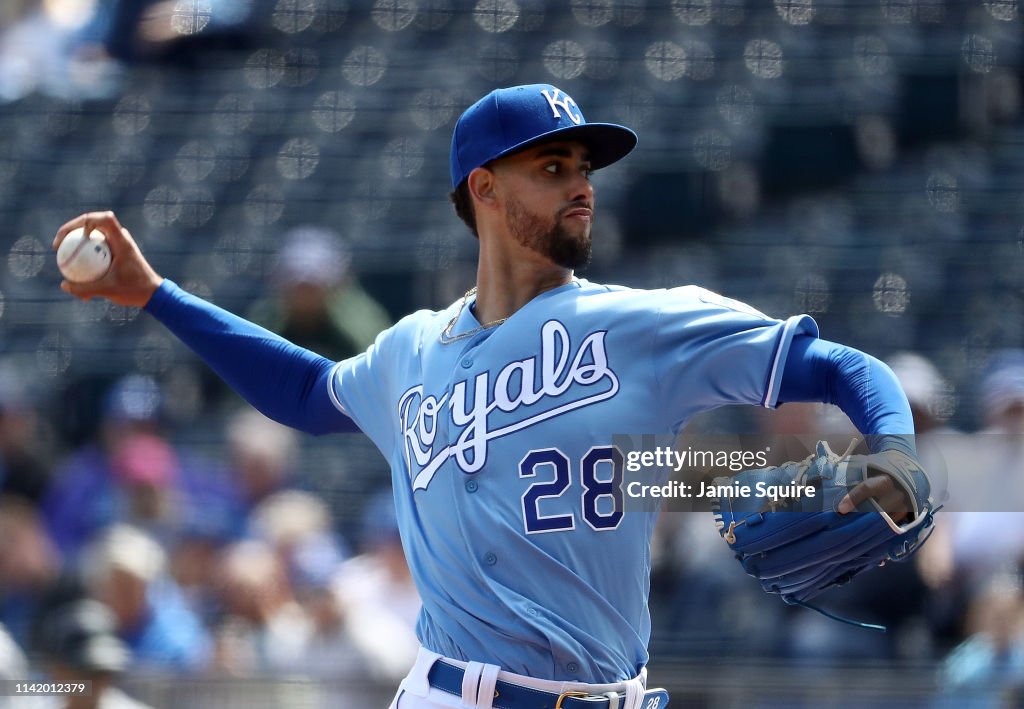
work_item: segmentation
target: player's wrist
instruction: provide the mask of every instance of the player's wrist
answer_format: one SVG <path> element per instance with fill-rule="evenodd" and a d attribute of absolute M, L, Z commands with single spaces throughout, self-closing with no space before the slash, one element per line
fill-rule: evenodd
<path fill-rule="evenodd" d="M 157 274 L 153 273 L 146 288 L 143 289 L 142 300 L 139 306 L 143 308 L 147 307 L 156 293 L 164 283 L 165 279 Z"/>
<path fill-rule="evenodd" d="M 918 459 L 915 451 L 911 454 L 904 449 L 894 447 L 866 456 L 867 475 L 879 474 L 889 476 L 898 488 L 905 494 L 910 511 L 910 521 L 914 522 L 935 509 L 932 497 L 932 489 L 930 477 Z"/>
<path fill-rule="evenodd" d="M 914 433 L 908 434 L 869 434 L 865 436 L 865 441 L 869 450 L 873 454 L 879 454 L 891 451 L 896 451 L 904 454 L 915 460 L 917 459 L 917 451 Z"/>
<path fill-rule="evenodd" d="M 155 314 L 171 296 L 172 291 L 177 287 L 174 282 L 161 276 L 157 276 L 153 284 L 155 286 L 144 297 L 145 302 L 140 306 L 152 314 Z"/>

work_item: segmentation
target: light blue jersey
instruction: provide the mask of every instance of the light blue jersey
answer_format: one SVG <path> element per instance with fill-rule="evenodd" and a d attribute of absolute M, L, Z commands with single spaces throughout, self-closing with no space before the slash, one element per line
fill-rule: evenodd
<path fill-rule="evenodd" d="M 417 311 L 380 335 L 366 353 L 337 364 L 331 377 L 332 401 L 370 437 L 390 462 L 400 528 L 409 563 L 424 604 L 418 624 L 419 639 L 428 649 L 453 658 L 496 664 L 516 674 L 605 684 L 633 677 L 648 662 L 650 541 L 656 515 L 623 511 L 623 456 L 611 445 L 613 433 L 677 433 L 694 414 L 722 405 L 740 403 L 775 406 L 788 347 L 795 334 L 817 335 L 816 325 L 807 315 L 776 321 L 744 305 L 697 287 L 647 291 L 575 281 L 537 296 L 500 325 L 442 345 L 442 332 L 457 315 L 450 337 L 480 328 L 468 305 L 460 310 L 461 300 L 442 312 Z"/>

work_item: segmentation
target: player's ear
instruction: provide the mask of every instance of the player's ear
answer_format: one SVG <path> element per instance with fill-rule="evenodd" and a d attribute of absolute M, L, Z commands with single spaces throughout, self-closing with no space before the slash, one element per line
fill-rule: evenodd
<path fill-rule="evenodd" d="M 493 204 L 496 196 L 495 191 L 495 174 L 490 170 L 484 167 L 478 167 L 473 170 L 467 178 L 469 191 L 475 200 L 488 205 Z"/>

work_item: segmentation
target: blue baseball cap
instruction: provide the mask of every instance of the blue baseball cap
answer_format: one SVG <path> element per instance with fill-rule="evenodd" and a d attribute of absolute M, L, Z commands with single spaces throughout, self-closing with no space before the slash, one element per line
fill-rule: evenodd
<path fill-rule="evenodd" d="M 587 123 L 577 104 L 568 94 L 549 84 L 533 84 L 494 90 L 468 108 L 459 118 L 453 134 L 450 159 L 452 186 L 454 190 L 474 169 L 491 161 L 539 143 L 555 139 L 580 141 L 590 150 L 591 169 L 598 169 L 611 164 L 626 156 L 637 144 L 637 135 L 627 127 L 605 123 Z"/>

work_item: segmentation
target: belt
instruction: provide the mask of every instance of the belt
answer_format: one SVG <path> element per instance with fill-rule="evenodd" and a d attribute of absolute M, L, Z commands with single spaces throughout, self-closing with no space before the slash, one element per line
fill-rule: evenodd
<path fill-rule="evenodd" d="M 539 690 L 501 680 L 497 680 L 495 688 L 495 698 L 492 705 L 495 709 L 619 709 L 625 693 L 609 693 L 609 695 L 595 695 L 573 691 L 558 693 Z M 428 679 L 430 686 L 456 696 L 461 696 L 465 671 L 461 668 L 440 660 L 434 663 L 428 673 Z M 670 701 L 666 690 L 657 688 L 646 690 L 641 709 L 664 709 Z"/>

